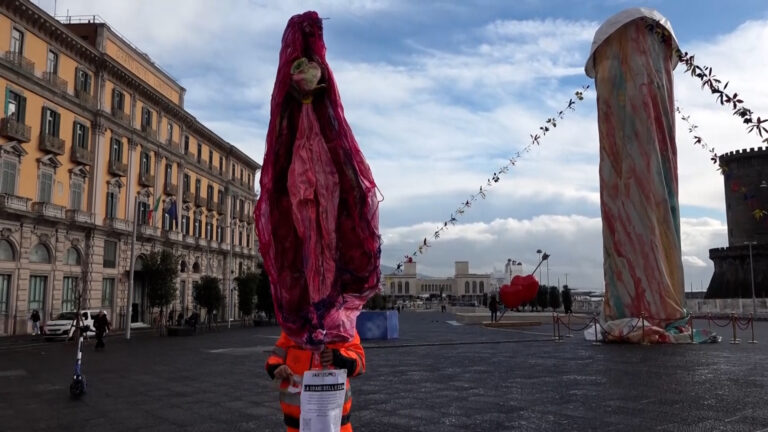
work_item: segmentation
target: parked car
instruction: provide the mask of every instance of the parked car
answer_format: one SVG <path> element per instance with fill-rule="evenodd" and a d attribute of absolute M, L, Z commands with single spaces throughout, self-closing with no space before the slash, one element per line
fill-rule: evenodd
<path fill-rule="evenodd" d="M 75 331 L 76 319 L 77 313 L 73 311 L 71 312 L 62 312 L 53 320 L 49 321 L 44 324 L 43 331 L 46 340 L 59 339 L 68 339 L 72 338 Z M 99 312 L 98 310 L 87 310 L 81 311 L 81 315 L 83 324 L 88 326 L 89 330 L 85 336 L 91 336 L 95 335 L 93 321 Z"/>

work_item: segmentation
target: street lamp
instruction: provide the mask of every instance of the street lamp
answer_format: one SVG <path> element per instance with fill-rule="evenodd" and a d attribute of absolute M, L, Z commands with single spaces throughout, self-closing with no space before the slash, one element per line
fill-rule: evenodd
<path fill-rule="evenodd" d="M 543 251 L 540 249 L 539 248 L 536 252 L 539 256 L 539 262 L 541 262 L 541 258 Z M 539 281 L 541 281 L 541 269 L 539 270 L 540 274 Z"/>
<path fill-rule="evenodd" d="M 744 242 L 745 245 L 746 243 L 749 247 L 750 266 L 751 278 L 752 299 L 753 301 L 753 317 L 756 317 L 756 298 L 755 294 L 754 275 L 753 265 L 752 250 L 752 245 L 756 245 L 758 242 L 753 241 L 751 242 Z"/>

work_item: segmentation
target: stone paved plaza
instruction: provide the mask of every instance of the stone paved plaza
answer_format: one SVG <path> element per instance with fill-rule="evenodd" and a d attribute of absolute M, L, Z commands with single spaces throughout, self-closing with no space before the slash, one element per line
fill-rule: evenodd
<path fill-rule="evenodd" d="M 400 340 L 365 343 L 368 373 L 353 380 L 354 404 L 351 418 L 356 431 L 375 432 L 406 431 L 768 431 L 768 410 L 765 405 L 768 323 L 757 323 L 758 344 L 728 344 L 681 346 L 592 345 L 578 336 L 557 344 L 551 341 L 551 326 L 499 329 L 453 325 L 451 314 L 436 312 L 403 312 L 400 317 Z M 120 336 L 109 337 L 105 353 L 93 353 L 93 341 L 86 347 L 83 368 L 89 383 L 88 394 L 78 401 L 69 400 L 68 387 L 75 348 L 73 343 L 38 343 L 28 338 L 0 341 L 0 431 L 249 431 L 274 432 L 283 430 L 276 392 L 262 366 L 279 332 L 278 327 L 232 328 L 189 337 L 173 338 L 157 336 L 150 332 L 139 333 L 129 342 Z"/>

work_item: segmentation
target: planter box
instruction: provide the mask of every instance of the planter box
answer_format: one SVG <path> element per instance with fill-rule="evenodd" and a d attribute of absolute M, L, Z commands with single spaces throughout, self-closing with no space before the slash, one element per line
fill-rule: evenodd
<path fill-rule="evenodd" d="M 397 311 L 362 311 L 357 318 L 356 327 L 359 335 L 362 340 L 386 340 L 399 338 L 399 315 Z"/>

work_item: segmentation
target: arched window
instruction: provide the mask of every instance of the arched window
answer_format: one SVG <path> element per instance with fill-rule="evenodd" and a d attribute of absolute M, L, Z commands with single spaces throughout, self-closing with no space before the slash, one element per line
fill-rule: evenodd
<path fill-rule="evenodd" d="M 402 294 L 402 281 L 398 281 L 397 284 L 398 290 L 398 294 Z"/>
<path fill-rule="evenodd" d="M 64 263 L 66 265 L 81 265 L 81 260 L 80 255 L 76 248 L 71 247 L 66 251 Z"/>
<path fill-rule="evenodd" d="M 405 283 L 405 294 L 409 294 L 409 283 L 407 280 Z"/>
<path fill-rule="evenodd" d="M 29 260 L 32 263 L 50 263 L 51 260 L 49 250 L 45 245 L 39 243 L 33 247 L 30 251 L 30 255 Z"/>
<path fill-rule="evenodd" d="M 396 293 L 395 292 L 395 282 L 391 282 L 390 285 L 390 289 L 392 294 Z"/>
<path fill-rule="evenodd" d="M 479 284 L 479 293 L 483 294 L 484 292 L 484 281 L 480 281 Z"/>
<path fill-rule="evenodd" d="M 15 256 L 13 247 L 9 241 L 5 240 L 0 240 L 0 261 L 15 261 Z"/>
<path fill-rule="evenodd" d="M 476 281 L 472 281 L 472 293 L 475 294 L 477 293 L 477 283 Z"/>
<path fill-rule="evenodd" d="M 187 265 L 186 261 L 182 260 L 180 263 L 180 273 L 186 273 L 187 269 Z"/>
<path fill-rule="evenodd" d="M 195 262 L 192 267 L 192 272 L 195 273 L 200 273 L 201 269 L 201 267 L 199 263 L 197 262 Z"/>
<path fill-rule="evenodd" d="M 465 294 L 469 294 L 470 290 L 470 285 L 469 281 L 465 281 Z"/>

